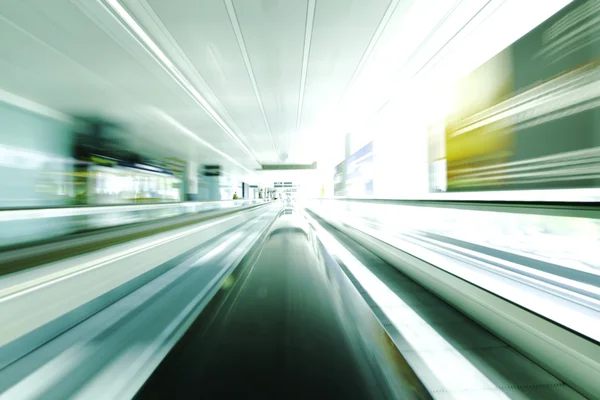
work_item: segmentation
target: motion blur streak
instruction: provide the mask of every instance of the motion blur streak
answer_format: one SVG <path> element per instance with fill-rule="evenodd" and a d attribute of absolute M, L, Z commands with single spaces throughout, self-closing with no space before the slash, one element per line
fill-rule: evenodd
<path fill-rule="evenodd" d="M 600 136 L 597 119 L 600 91 L 598 32 L 596 21 L 600 18 L 600 9 L 596 2 L 576 1 L 466 76 L 452 90 L 453 105 L 451 112 L 430 134 L 430 148 L 443 152 L 431 159 L 432 165 L 439 164 L 437 190 L 488 190 L 532 188 L 548 189 L 594 187 L 600 186 Z"/>
<path fill-rule="evenodd" d="M 0 0 L 0 399 L 217 397 L 250 398 L 566 399 L 600 398 L 600 1 L 596 0 L 28 0 Z"/>
<path fill-rule="evenodd" d="M 405 324 L 407 319 L 416 320 L 415 324 L 423 324 L 424 329 L 418 333 L 426 336 L 437 346 L 444 348 L 452 348 L 451 344 L 431 326 L 430 326 L 395 293 L 372 273 L 331 235 L 309 216 L 309 220 L 326 247 L 331 251 L 333 256 L 339 259 L 361 283 L 363 287 L 384 312 L 389 320 L 396 325 L 396 329 L 401 328 L 403 323 Z M 477 381 L 476 385 L 487 386 L 493 386 L 492 382 L 466 358 L 459 355 L 455 361 L 455 368 L 459 368 L 463 374 L 469 376 L 470 381 Z M 448 376 L 438 371 L 441 367 L 437 356 L 433 353 L 426 354 L 422 361 L 433 373 L 439 379 L 444 380 Z M 414 346 L 419 342 L 419 337 L 412 337 L 413 332 L 405 332 L 405 340 Z M 498 399 L 509 399 L 505 394 L 499 394 Z M 447 386 L 450 382 L 444 382 Z"/>

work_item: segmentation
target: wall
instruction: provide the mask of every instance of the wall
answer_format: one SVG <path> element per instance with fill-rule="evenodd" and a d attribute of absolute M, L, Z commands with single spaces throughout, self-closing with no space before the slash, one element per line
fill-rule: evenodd
<path fill-rule="evenodd" d="M 71 145 L 72 133 L 70 124 L 34 114 L 0 102 L 0 208 L 15 207 L 39 207 L 60 205 L 68 203 L 72 190 L 68 185 L 70 179 L 68 174 L 71 170 Z"/>
<path fill-rule="evenodd" d="M 75 194 L 71 181 L 72 162 L 71 157 L 71 128 L 70 124 L 27 112 L 0 102 L 0 208 L 46 207 L 69 204 Z M 4 243 L 12 237 L 27 235 L 31 241 L 51 234 L 58 235 L 66 233 L 71 227 L 59 219 L 48 219 L 42 224 L 34 220 L 16 221 L 0 230 L 0 243 Z"/>

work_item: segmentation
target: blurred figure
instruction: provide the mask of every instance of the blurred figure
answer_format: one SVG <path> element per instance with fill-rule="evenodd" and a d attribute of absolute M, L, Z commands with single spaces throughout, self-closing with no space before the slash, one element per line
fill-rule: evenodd
<path fill-rule="evenodd" d="M 239 198 L 237 194 L 237 192 L 234 192 L 233 196 L 233 200 L 235 200 L 239 199 Z"/>

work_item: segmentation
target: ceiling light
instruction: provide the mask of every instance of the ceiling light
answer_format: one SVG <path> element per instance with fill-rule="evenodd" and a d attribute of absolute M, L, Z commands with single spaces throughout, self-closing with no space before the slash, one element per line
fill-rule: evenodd
<path fill-rule="evenodd" d="M 164 121 L 167 122 L 184 134 L 195 140 L 204 146 L 223 157 L 234 164 L 242 168 L 246 171 L 253 175 L 255 173 L 245 167 L 232 157 L 211 145 L 210 143 L 202 139 L 196 135 L 194 133 L 179 122 L 163 111 L 158 109 L 153 108 L 152 111 L 154 114 Z"/>
<path fill-rule="evenodd" d="M 225 4 L 236 39 L 252 86 L 258 103 L 259 108 L 273 148 L 274 152 L 278 153 L 275 145 L 270 127 L 263 103 L 250 60 L 240 27 L 234 5 L 232 0 L 224 0 Z"/>
<path fill-rule="evenodd" d="M 117 20 L 121 22 L 135 39 L 144 47 L 175 80 L 209 115 L 237 145 L 243 149 L 259 166 L 261 164 L 251 151 L 239 138 L 208 102 L 188 80 L 182 74 L 173 63 L 135 20 L 125 9 L 118 0 L 99 0 Z"/>
<path fill-rule="evenodd" d="M 310 51 L 316 6 L 316 0 L 308 0 L 305 30 L 305 34 L 303 52 L 300 87 L 298 105 L 296 127 L 296 135 L 299 133 L 301 122 L 305 89 L 308 69 Z"/>

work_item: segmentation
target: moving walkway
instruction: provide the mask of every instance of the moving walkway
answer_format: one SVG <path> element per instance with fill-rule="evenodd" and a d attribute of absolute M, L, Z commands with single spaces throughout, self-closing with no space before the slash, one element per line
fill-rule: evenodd
<path fill-rule="evenodd" d="M 531 248 L 499 249 L 482 242 L 499 212 L 511 224 L 515 215 L 537 216 L 534 205 L 512 204 L 435 204 L 319 199 L 306 204 L 306 210 L 274 202 L 174 228 L 26 270 L 0 278 L 0 313 L 3 325 L 0 349 L 0 392 L 3 398 L 153 398 L 202 394 L 210 398 L 247 397 L 254 394 L 269 398 L 304 398 L 312 395 L 339 398 L 549 398 L 562 399 L 597 398 L 594 378 L 598 376 L 598 343 L 591 337 L 482 286 L 481 282 L 511 282 L 514 294 L 528 286 L 531 296 L 542 294 L 576 310 L 575 305 L 586 306 L 593 322 L 594 290 L 582 290 L 582 283 L 592 286 L 593 262 L 554 266 L 554 270 Z M 469 225 L 452 210 L 473 214 L 484 227 L 477 242 L 459 234 L 470 231 L 451 228 L 453 224 Z M 569 281 L 544 276 L 545 287 L 531 283 L 535 266 L 544 266 L 544 274 L 570 267 Z M 596 208 L 572 207 L 569 216 L 597 224 Z M 543 215 L 564 219 L 564 208 L 545 205 Z M 457 264 L 478 279 L 488 278 L 480 282 L 458 274 Z M 550 288 L 563 289 L 562 296 L 552 295 Z"/>

